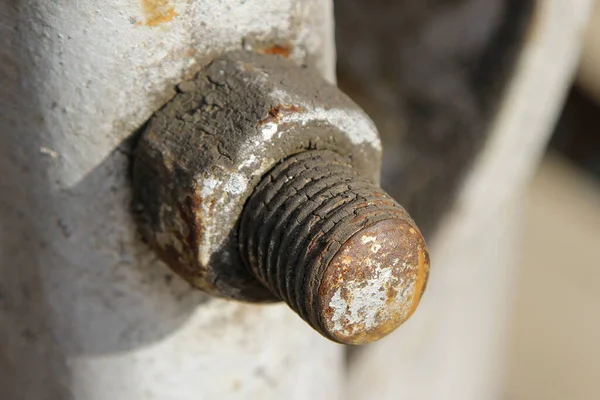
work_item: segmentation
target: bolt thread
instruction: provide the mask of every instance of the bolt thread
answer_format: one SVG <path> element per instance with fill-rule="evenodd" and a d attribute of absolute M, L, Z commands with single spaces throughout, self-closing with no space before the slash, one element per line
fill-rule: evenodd
<path fill-rule="evenodd" d="M 318 296 L 320 283 L 326 268 L 344 243 L 358 232 L 380 221 L 397 218 L 412 221 L 404 209 L 381 189 L 360 175 L 347 159 L 332 151 L 308 151 L 290 157 L 279 164 L 264 177 L 254 191 L 244 209 L 239 230 L 240 251 L 246 267 L 277 297 L 285 302 L 315 329 L 327 336 L 318 313 Z"/>

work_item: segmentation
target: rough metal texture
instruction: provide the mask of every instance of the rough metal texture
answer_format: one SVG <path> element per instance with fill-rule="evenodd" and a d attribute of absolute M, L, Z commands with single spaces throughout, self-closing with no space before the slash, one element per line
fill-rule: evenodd
<path fill-rule="evenodd" d="M 391 332 L 409 317 L 416 307 L 423 291 L 429 270 L 429 262 L 426 246 L 414 223 L 403 208 L 373 183 L 362 177 L 346 158 L 330 151 L 308 151 L 287 159 L 266 175 L 254 192 L 244 210 L 240 230 L 240 251 L 246 264 L 256 277 L 280 299 L 284 301 L 314 328 L 332 340 L 349 344 L 362 344 L 376 340 Z"/>
<path fill-rule="evenodd" d="M 351 101 L 334 86 L 326 82 L 317 72 L 306 66 L 300 66 L 278 55 L 262 55 L 239 51 L 213 60 L 192 80 L 179 85 L 179 93 L 161 110 L 154 115 L 144 129 L 134 153 L 133 180 L 136 213 L 144 235 L 163 261 L 196 287 L 221 296 L 252 301 L 274 300 L 273 295 L 243 268 L 239 255 L 235 228 L 245 202 L 262 176 L 278 162 L 290 155 L 310 149 L 330 149 L 346 157 L 356 169 L 373 182 L 378 180 L 381 147 L 377 133 L 370 119 Z"/>
<path fill-rule="evenodd" d="M 42 0 L 0 1 L 0 344 L 0 399 L 105 400 L 160 399 L 164 400 L 217 399 L 338 399 L 341 392 L 343 349 L 325 341 L 283 305 L 262 307 L 213 299 L 176 278 L 141 240 L 131 216 L 130 141 L 124 141 L 175 94 L 175 84 L 191 77 L 214 52 L 288 44 L 292 61 L 315 63 L 325 77 L 334 77 L 331 3 L 320 0 L 110 0 L 102 1 Z M 168 22 L 161 15 L 172 15 Z"/>

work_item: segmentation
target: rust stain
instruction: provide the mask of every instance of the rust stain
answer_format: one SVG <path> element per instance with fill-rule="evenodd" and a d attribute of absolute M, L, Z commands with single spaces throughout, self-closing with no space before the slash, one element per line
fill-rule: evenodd
<path fill-rule="evenodd" d="M 141 0 L 142 9 L 145 16 L 145 25 L 153 27 L 171 21 L 174 17 L 178 15 L 175 11 L 169 0 Z M 143 23 L 137 22 L 138 25 Z"/>
<path fill-rule="evenodd" d="M 202 199 L 197 196 L 189 196 L 189 195 L 177 200 L 177 211 L 178 217 L 187 227 L 185 234 L 178 226 L 163 226 L 160 233 L 163 237 L 162 241 L 157 240 L 157 235 L 151 240 L 151 244 L 160 259 L 164 262 L 176 273 L 191 282 L 198 270 L 198 245 L 199 239 L 203 233 L 203 227 L 199 218 L 196 212 L 202 205 Z"/>
<path fill-rule="evenodd" d="M 303 108 L 292 105 L 283 105 L 279 104 L 274 106 L 269 109 L 267 117 L 259 121 L 258 124 L 260 126 L 269 123 L 279 123 L 284 114 L 297 113 L 305 111 Z"/>
<path fill-rule="evenodd" d="M 412 305 L 408 313 L 407 318 L 411 316 L 414 313 L 418 306 L 421 298 L 425 290 L 428 279 L 429 273 L 429 257 L 427 253 L 420 247 L 418 249 L 418 263 L 417 278 L 415 283 L 415 287 L 413 293 Z"/>
<path fill-rule="evenodd" d="M 202 199 L 198 196 L 187 196 L 184 200 L 184 206 L 180 202 L 178 206 L 181 218 L 183 219 L 188 226 L 188 234 L 186 238 L 183 238 L 187 244 L 188 248 L 192 251 L 194 259 L 198 257 L 198 246 L 200 239 L 204 233 L 204 228 L 199 217 L 196 213 L 196 211 L 201 209 L 202 205 Z"/>
<path fill-rule="evenodd" d="M 184 267 L 180 257 L 181 257 L 180 253 L 176 250 L 174 246 L 168 244 L 163 246 L 159 245 L 154 245 L 152 246 L 157 255 L 159 259 L 165 263 L 175 272 L 181 275 L 186 275 Z"/>
<path fill-rule="evenodd" d="M 318 313 L 324 330 L 327 336 L 336 341 L 347 344 L 364 344 L 384 337 L 404 322 L 416 309 L 426 284 L 429 270 L 429 259 L 424 241 L 421 235 L 408 221 L 398 217 L 382 221 L 362 229 L 344 243 L 329 264 L 324 272 L 319 289 Z"/>
<path fill-rule="evenodd" d="M 277 44 L 266 48 L 260 49 L 256 51 L 261 54 L 272 55 L 279 55 L 285 58 L 287 58 L 290 56 L 292 48 L 290 44 L 285 44 L 281 45 Z"/>
<path fill-rule="evenodd" d="M 523 42 L 531 44 L 538 40 L 540 37 L 544 28 L 544 25 L 547 24 L 546 18 L 547 11 L 543 8 L 545 7 L 551 6 L 542 1 L 534 1 L 532 7 L 530 14 L 527 18 L 525 30 L 523 37 Z M 522 46 L 518 53 L 522 53 L 525 46 Z"/>

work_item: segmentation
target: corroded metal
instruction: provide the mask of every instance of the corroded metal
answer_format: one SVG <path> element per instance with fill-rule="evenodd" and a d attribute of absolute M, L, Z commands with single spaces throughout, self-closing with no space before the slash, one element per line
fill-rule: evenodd
<path fill-rule="evenodd" d="M 317 313 L 321 313 L 324 327 L 330 337 L 342 343 L 361 344 L 376 340 L 390 333 L 410 317 L 416 309 L 424 291 L 429 273 L 429 256 L 423 238 L 415 226 L 406 219 L 393 218 L 381 221 L 365 228 L 358 232 L 344 244 L 328 266 L 321 281 Z"/>
<path fill-rule="evenodd" d="M 426 246 L 414 223 L 403 208 L 378 187 L 381 147 L 377 133 L 370 119 L 340 91 L 306 66 L 298 66 L 278 52 L 274 54 L 232 53 L 209 62 L 193 80 L 181 83 L 173 100 L 153 116 L 143 131 L 134 153 L 133 182 L 136 215 L 142 233 L 159 258 L 193 286 L 215 295 L 241 300 L 259 302 L 283 300 L 314 328 L 329 339 L 348 344 L 366 343 L 384 336 L 407 319 L 418 303 L 429 269 Z"/>
<path fill-rule="evenodd" d="M 244 261 L 253 274 L 280 299 L 284 301 L 314 328 L 329 339 L 346 344 L 362 344 L 376 340 L 388 334 L 405 321 L 414 311 L 422 295 L 429 272 L 429 259 L 425 242 L 415 225 L 404 209 L 373 183 L 362 177 L 346 158 L 330 151 L 309 151 L 288 158 L 266 175 L 256 189 L 244 210 L 239 236 L 240 252 Z"/>
<path fill-rule="evenodd" d="M 205 65 L 194 79 L 179 84 L 177 95 L 151 118 L 143 130 L 134 152 L 133 181 L 135 212 L 142 234 L 160 258 L 193 286 L 218 296 L 248 301 L 274 301 L 275 296 L 244 270 L 238 251 L 236 226 L 245 203 L 262 176 L 281 160 L 293 154 L 310 149 L 327 149 L 351 158 L 353 167 L 376 183 L 379 176 L 381 147 L 375 127 L 363 111 L 333 85 L 324 80 L 319 72 L 310 67 L 298 65 L 280 55 L 264 55 L 247 52 L 235 52 L 216 58 Z"/>

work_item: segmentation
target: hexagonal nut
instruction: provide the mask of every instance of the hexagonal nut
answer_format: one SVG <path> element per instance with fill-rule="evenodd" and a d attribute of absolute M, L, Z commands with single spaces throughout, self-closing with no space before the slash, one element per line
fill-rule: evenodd
<path fill-rule="evenodd" d="M 194 286 L 215 295 L 247 301 L 272 301 L 274 296 L 244 268 L 239 254 L 236 229 L 244 204 L 263 175 L 281 160 L 290 155 L 310 149 L 329 149 L 349 158 L 353 166 L 374 182 L 378 182 L 381 150 L 379 138 L 372 121 L 346 96 L 312 69 L 277 56 L 235 52 L 215 59 L 203 68 L 194 79 L 179 85 L 179 93 L 150 119 L 143 131 L 134 151 L 133 180 L 135 212 L 142 234 L 163 261 Z"/>

